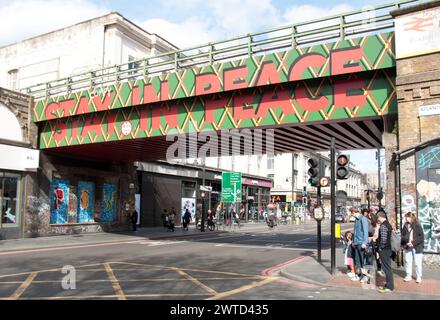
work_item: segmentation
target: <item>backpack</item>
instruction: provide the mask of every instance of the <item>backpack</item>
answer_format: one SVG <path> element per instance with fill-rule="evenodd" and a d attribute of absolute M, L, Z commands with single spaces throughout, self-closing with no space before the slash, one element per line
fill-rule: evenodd
<path fill-rule="evenodd" d="M 392 229 L 391 236 L 391 247 L 392 251 L 396 253 L 400 252 L 401 248 L 401 236 L 400 232 L 393 230 Z"/>

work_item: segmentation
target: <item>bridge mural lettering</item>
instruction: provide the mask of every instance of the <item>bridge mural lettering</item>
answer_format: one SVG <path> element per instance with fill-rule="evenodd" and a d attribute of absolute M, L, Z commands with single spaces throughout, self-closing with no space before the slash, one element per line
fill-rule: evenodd
<path fill-rule="evenodd" d="M 117 109 L 48 121 L 42 124 L 40 134 L 40 148 L 48 148 L 160 136 L 165 135 L 239 128 L 254 128 L 274 125 L 308 123 L 316 121 L 339 120 L 378 116 L 396 112 L 397 104 L 393 78 L 387 70 L 378 70 L 371 73 L 365 73 L 341 76 L 336 79 L 328 77 L 312 80 L 295 82 L 249 89 L 236 90 L 231 92 L 163 102 L 150 105 L 142 105 L 126 109 Z M 124 133 L 123 126 L 132 125 L 129 134 Z"/>
<path fill-rule="evenodd" d="M 332 43 L 318 45 L 307 48 L 298 48 L 287 51 L 271 53 L 266 55 L 255 55 L 246 59 L 186 69 L 181 71 L 124 82 L 116 82 L 112 85 L 98 90 L 94 88 L 55 97 L 50 97 L 37 101 L 34 110 L 34 121 L 38 122 L 79 115 L 177 99 L 275 84 L 333 76 L 390 68 L 395 66 L 394 43 L 394 33 L 390 32 L 353 39 L 342 40 Z M 351 88 L 359 88 L 360 83 L 353 81 Z"/>

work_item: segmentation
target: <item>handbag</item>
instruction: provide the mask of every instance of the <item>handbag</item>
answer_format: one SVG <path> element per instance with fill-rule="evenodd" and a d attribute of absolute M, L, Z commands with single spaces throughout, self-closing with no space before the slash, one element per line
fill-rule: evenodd
<path fill-rule="evenodd" d="M 372 243 L 370 243 L 372 242 L 368 243 L 366 249 L 365 247 L 364 255 L 368 257 L 373 256 L 374 254 L 374 248 Z"/>

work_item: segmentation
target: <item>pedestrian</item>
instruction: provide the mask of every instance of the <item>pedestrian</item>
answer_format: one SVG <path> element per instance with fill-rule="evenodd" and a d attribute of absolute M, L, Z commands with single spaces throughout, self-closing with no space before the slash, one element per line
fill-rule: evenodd
<path fill-rule="evenodd" d="M 377 215 L 377 220 L 380 225 L 379 231 L 378 244 L 378 248 L 383 271 L 384 271 L 386 279 L 386 284 L 378 288 L 379 292 L 383 293 L 392 292 L 394 289 L 394 282 L 392 269 L 391 264 L 392 249 L 391 248 L 391 240 L 392 226 L 386 218 L 386 214 L 383 212 L 379 212 Z"/>
<path fill-rule="evenodd" d="M 138 214 L 137 210 L 133 210 L 135 211 L 132 211 L 130 215 L 130 219 L 132 224 L 133 231 L 137 231 L 137 220 Z"/>
<path fill-rule="evenodd" d="M 354 265 L 353 254 L 352 244 L 353 240 L 353 234 L 351 231 L 347 231 L 344 235 L 343 241 L 344 243 L 344 250 L 345 264 L 347 267 L 347 274 L 350 279 L 356 276 Z"/>
<path fill-rule="evenodd" d="M 167 209 L 164 209 L 161 215 L 161 217 L 162 223 L 164 228 L 167 228 L 167 218 L 168 214 Z"/>
<path fill-rule="evenodd" d="M 211 231 L 214 230 L 215 225 L 214 224 L 214 217 L 211 210 L 208 210 L 207 217 L 207 221 L 208 227 Z"/>
<path fill-rule="evenodd" d="M 197 209 L 196 211 L 195 218 L 195 222 L 197 228 L 199 221 L 201 217 L 201 213 L 199 209 Z"/>
<path fill-rule="evenodd" d="M 367 271 L 364 267 L 364 252 L 367 247 L 368 243 L 368 220 L 362 215 L 357 207 L 353 207 L 351 213 L 355 218 L 355 221 L 352 247 L 354 252 L 355 269 L 356 275 L 350 280 L 354 281 L 359 280 L 364 283 L 369 281 L 368 275 L 369 275 Z"/>
<path fill-rule="evenodd" d="M 367 269 L 373 269 L 373 265 L 375 260 L 375 242 L 374 244 L 375 239 L 374 239 L 377 223 L 376 224 L 376 219 L 373 213 L 367 209 L 363 209 L 363 215 L 367 218 L 368 224 L 368 242 L 367 247 L 364 251 L 364 262 Z M 370 275 L 371 277 L 371 272 Z"/>
<path fill-rule="evenodd" d="M 176 214 L 174 208 L 171 209 L 173 210 L 171 210 L 169 215 L 168 216 L 168 229 L 172 231 L 173 233 L 174 231 L 175 224 L 175 220 Z"/>
<path fill-rule="evenodd" d="M 412 212 L 408 212 L 405 216 L 406 222 L 402 230 L 402 235 L 401 242 L 404 254 L 405 262 L 406 276 L 404 279 L 405 282 L 412 281 L 412 276 L 413 260 L 415 261 L 416 273 L 416 283 L 421 283 L 422 279 L 422 264 L 423 260 L 424 240 L 424 234 L 423 230 L 421 226 L 418 222 L 416 215 Z"/>
<path fill-rule="evenodd" d="M 229 211 L 225 210 L 225 213 L 226 225 L 229 226 L 231 219 L 231 211 Z"/>
<path fill-rule="evenodd" d="M 191 220 L 191 214 L 189 210 L 187 208 L 186 210 L 183 217 L 183 230 L 188 230 L 189 225 Z"/>
<path fill-rule="evenodd" d="M 377 275 L 384 277 L 385 275 L 382 270 L 381 265 L 378 248 L 378 244 L 377 240 L 379 235 L 379 231 L 380 225 L 377 221 L 377 215 L 372 213 L 370 213 L 369 218 L 370 216 L 370 221 L 375 221 L 372 224 L 374 228 L 373 236 L 371 237 L 371 241 L 373 245 L 374 251 L 374 258 L 376 262 L 376 271 Z M 370 230 L 369 233 L 370 235 Z"/>

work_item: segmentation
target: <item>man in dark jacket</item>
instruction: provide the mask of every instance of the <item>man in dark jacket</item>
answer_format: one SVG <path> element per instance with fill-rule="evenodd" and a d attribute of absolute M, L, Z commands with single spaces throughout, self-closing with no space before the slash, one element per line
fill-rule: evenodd
<path fill-rule="evenodd" d="M 384 293 L 390 292 L 394 290 L 394 282 L 391 264 L 392 249 L 391 248 L 391 240 L 392 226 L 388 221 L 384 212 L 378 212 L 377 217 L 378 223 L 380 224 L 378 240 L 377 240 L 379 252 L 380 259 L 382 264 L 382 270 L 384 271 L 386 278 L 386 282 L 385 286 L 379 288 L 379 292 Z"/>

